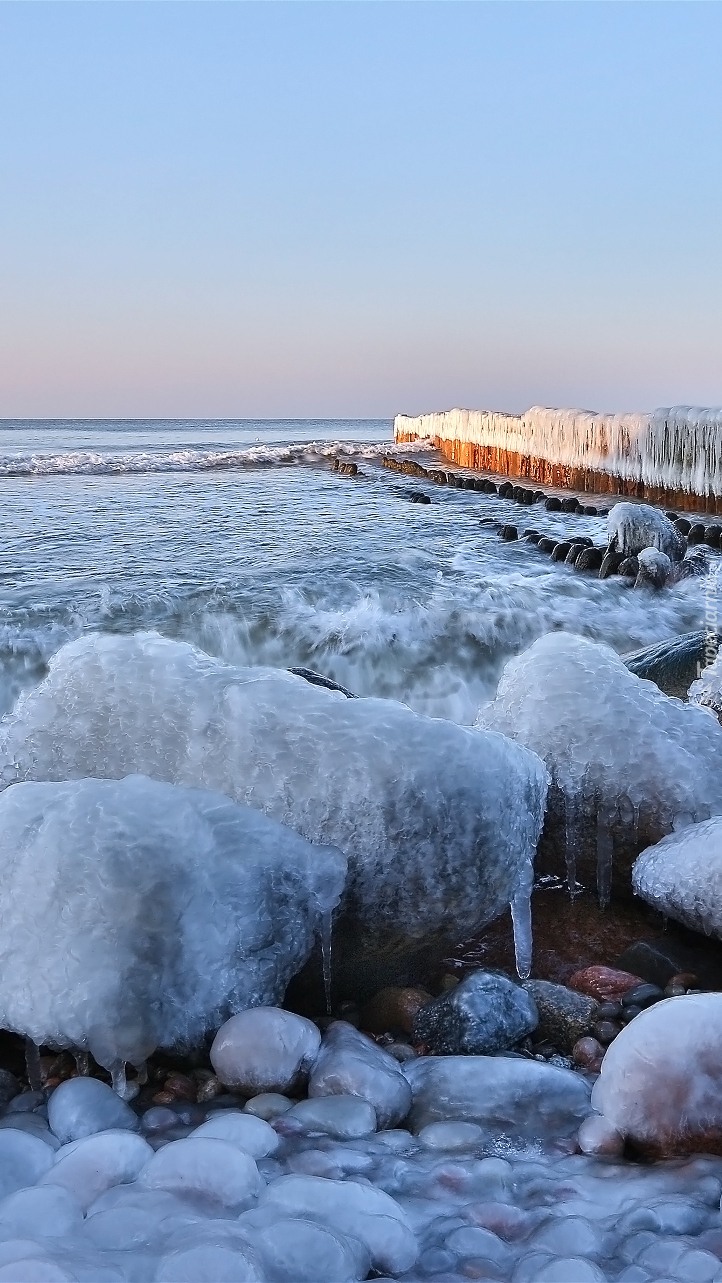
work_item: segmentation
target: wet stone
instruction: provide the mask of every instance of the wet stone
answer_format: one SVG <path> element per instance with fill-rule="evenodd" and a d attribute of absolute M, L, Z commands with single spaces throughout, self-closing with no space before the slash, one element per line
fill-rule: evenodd
<path fill-rule="evenodd" d="M 656 985 L 647 983 L 639 985 L 629 990 L 622 996 L 621 1003 L 623 1008 L 629 1008 L 633 1006 L 643 1009 L 664 998 L 664 991 Z"/>
<path fill-rule="evenodd" d="M 397 1028 L 408 1034 L 412 1033 L 415 1017 L 420 1008 L 432 1001 L 432 995 L 420 988 L 391 986 L 380 990 L 361 1010 L 361 1028 L 373 1033 L 383 1033 Z"/>
<path fill-rule="evenodd" d="M 642 982 L 641 977 L 626 971 L 601 965 L 593 965 L 572 974 L 569 981 L 570 988 L 600 1000 L 619 1000 L 622 995 Z"/>
<path fill-rule="evenodd" d="M 478 971 L 468 976 L 458 985 L 419 1011 L 414 1024 L 414 1039 L 440 1055 L 484 1054 L 507 1049 L 534 1031 L 538 1022 L 537 1007 L 530 993 L 504 976 L 490 972 Z"/>
<path fill-rule="evenodd" d="M 539 1021 L 536 1033 L 538 1039 L 548 1041 L 563 1052 L 570 1053 L 577 1041 L 588 1032 L 598 1013 L 598 1004 L 596 1000 L 567 987 L 542 980 L 534 980 L 525 982 L 524 988 L 533 998 L 538 1011 Z"/>

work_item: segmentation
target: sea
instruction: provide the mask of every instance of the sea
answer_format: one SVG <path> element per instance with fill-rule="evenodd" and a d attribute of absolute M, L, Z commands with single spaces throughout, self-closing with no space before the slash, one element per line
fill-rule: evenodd
<path fill-rule="evenodd" d="M 84 633 L 158 631 L 236 664 L 311 668 L 359 694 L 394 698 L 425 714 L 469 725 L 492 696 L 504 663 L 549 630 L 565 630 L 607 643 L 622 654 L 704 624 L 704 581 L 691 578 L 655 597 L 616 579 L 602 581 L 551 561 L 530 543 L 502 541 L 498 523 L 509 522 L 554 536 L 586 535 L 602 545 L 606 540 L 605 519 L 555 513 L 470 491 L 440 487 L 383 467 L 384 454 L 444 461 L 434 450 L 415 444 L 394 446 L 391 420 L 107 420 L 0 420 L 0 714 L 10 710 L 22 690 L 41 681 L 53 654 L 66 642 Z M 331 470 L 334 456 L 356 462 L 359 475 L 350 477 Z M 432 499 L 428 505 L 410 501 L 420 489 Z"/>

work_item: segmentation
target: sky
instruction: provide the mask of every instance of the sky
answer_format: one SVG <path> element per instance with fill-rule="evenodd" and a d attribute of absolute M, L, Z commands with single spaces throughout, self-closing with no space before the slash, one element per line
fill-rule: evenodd
<path fill-rule="evenodd" d="M 0 417 L 170 417 L 387 416 L 461 406 L 519 411 L 534 403 L 634 411 L 672 404 L 722 405 L 722 4 L 676 3 L 428 3 L 116 2 L 0 2 Z"/>

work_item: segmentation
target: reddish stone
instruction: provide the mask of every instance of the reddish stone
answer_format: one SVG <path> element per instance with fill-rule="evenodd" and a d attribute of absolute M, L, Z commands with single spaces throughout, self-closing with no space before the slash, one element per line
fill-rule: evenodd
<path fill-rule="evenodd" d="M 601 1061 L 604 1055 L 605 1049 L 595 1037 L 585 1036 L 577 1041 L 573 1048 L 572 1055 L 573 1061 L 581 1067 L 589 1069 Z"/>
<path fill-rule="evenodd" d="M 175 1102 L 176 1098 L 172 1093 L 161 1090 L 154 1095 L 152 1099 L 155 1104 L 162 1105 L 169 1105 Z"/>
<path fill-rule="evenodd" d="M 432 1001 L 432 995 L 422 989 L 410 987 L 386 987 L 378 992 L 363 1008 L 361 1022 L 363 1029 L 375 1034 L 381 1034 L 397 1028 L 408 1034 L 412 1033 L 416 1014 L 424 1006 Z"/>
<path fill-rule="evenodd" d="M 640 977 L 602 965 L 593 965 L 573 974 L 568 981 L 569 987 L 601 1001 L 616 1001 L 631 989 L 645 982 Z"/>
<path fill-rule="evenodd" d="M 193 1079 L 183 1074 L 177 1073 L 172 1073 L 167 1076 L 164 1085 L 164 1089 L 165 1093 L 169 1093 L 173 1099 L 195 1102 L 197 1097 L 198 1085 Z"/>

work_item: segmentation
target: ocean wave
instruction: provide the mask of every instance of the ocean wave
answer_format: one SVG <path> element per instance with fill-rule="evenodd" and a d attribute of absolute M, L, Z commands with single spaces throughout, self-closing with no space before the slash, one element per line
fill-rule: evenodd
<path fill-rule="evenodd" d="M 76 451 L 0 454 L 0 477 L 10 478 L 73 475 L 115 475 L 192 472 L 244 468 L 256 468 L 319 464 L 337 456 L 373 461 L 387 454 L 397 455 L 432 448 L 431 443 L 371 443 L 340 441 L 314 441 L 277 445 L 260 444 L 238 449 L 191 448 L 164 452 L 110 452 Z"/>

